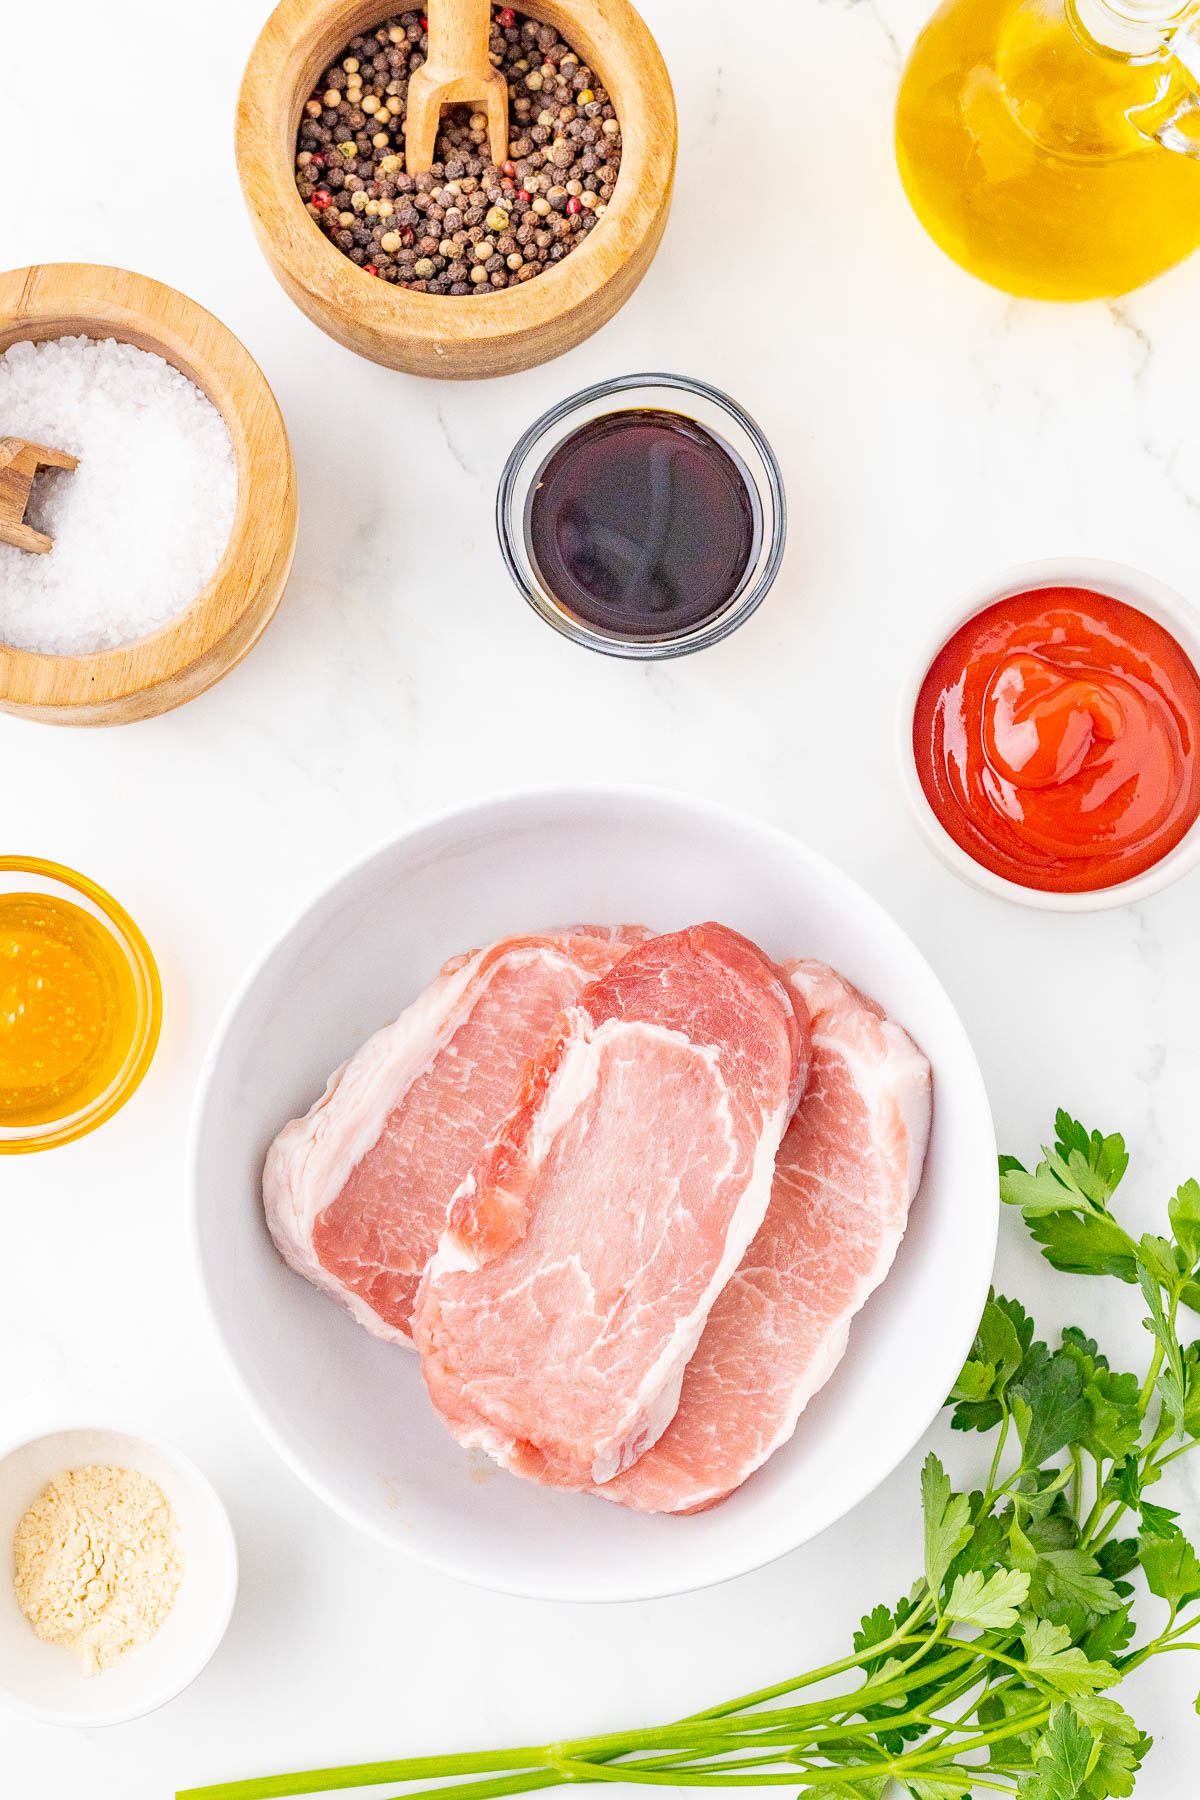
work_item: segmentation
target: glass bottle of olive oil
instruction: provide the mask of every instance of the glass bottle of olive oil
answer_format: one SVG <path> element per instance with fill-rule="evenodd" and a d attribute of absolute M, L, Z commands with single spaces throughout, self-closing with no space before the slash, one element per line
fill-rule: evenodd
<path fill-rule="evenodd" d="M 1193 35 L 1200 3 L 1176 0 L 945 0 L 918 40 L 902 80 L 895 140 L 902 180 L 917 215 L 940 247 L 970 272 L 1014 295 L 1070 300 L 1121 295 L 1166 270 L 1200 247 L 1200 35 Z"/>

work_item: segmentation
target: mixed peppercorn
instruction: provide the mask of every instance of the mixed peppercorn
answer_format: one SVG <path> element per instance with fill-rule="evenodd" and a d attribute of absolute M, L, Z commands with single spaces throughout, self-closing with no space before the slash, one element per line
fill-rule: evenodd
<path fill-rule="evenodd" d="M 603 216 L 614 190 L 621 158 L 621 136 L 613 105 L 599 81 L 553 27 L 506 8 L 493 8 L 490 61 L 505 74 L 509 90 L 509 158 L 498 168 L 488 158 L 486 118 L 463 107 L 446 110 L 431 171 L 411 177 L 404 168 L 405 103 L 409 77 L 426 60 L 427 22 L 418 12 L 407 12 L 352 40 L 305 105 L 298 134 L 295 180 L 309 212 L 336 246 L 368 273 L 412 290 L 459 297 L 490 293 L 534 278 L 575 249 Z"/>

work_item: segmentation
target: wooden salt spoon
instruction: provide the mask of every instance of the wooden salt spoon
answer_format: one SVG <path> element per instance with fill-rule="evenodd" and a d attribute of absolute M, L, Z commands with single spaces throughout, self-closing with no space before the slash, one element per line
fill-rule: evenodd
<path fill-rule="evenodd" d="M 33 479 L 39 467 L 45 466 L 61 468 L 71 471 L 77 468 L 77 458 L 67 453 L 16 437 L 2 437 L 0 441 L 0 541 L 30 552 L 44 554 L 53 548 L 53 539 L 24 523 L 24 513 Z"/>
<path fill-rule="evenodd" d="M 426 61 L 411 76 L 407 93 L 405 135 L 406 169 L 409 174 L 427 173 L 432 164 L 442 107 L 466 102 L 486 110 L 491 161 L 499 167 L 508 157 L 508 87 L 504 75 L 492 65 L 489 52 L 491 13 L 490 0 L 427 0 L 428 48 Z"/>

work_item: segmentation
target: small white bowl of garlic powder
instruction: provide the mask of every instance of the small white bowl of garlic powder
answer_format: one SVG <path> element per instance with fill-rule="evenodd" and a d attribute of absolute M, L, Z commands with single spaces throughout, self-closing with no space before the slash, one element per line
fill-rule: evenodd
<path fill-rule="evenodd" d="M 123 1723 L 161 1707 L 191 1683 L 210 1660 L 226 1631 L 237 1588 L 237 1551 L 227 1514 L 213 1487 L 193 1464 L 163 1441 L 103 1427 L 56 1430 L 21 1444 L 0 1459 L 0 1701 L 39 1721 L 84 1729 Z"/>

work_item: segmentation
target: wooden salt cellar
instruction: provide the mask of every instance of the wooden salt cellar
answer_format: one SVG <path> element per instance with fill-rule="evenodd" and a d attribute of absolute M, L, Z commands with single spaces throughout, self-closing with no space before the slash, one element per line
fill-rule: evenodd
<path fill-rule="evenodd" d="M 221 414 L 231 434 L 237 465 L 237 503 L 230 539 L 215 575 L 194 601 L 158 632 L 108 650 L 75 656 L 34 653 L 0 642 L 0 709 L 48 723 L 99 726 L 150 718 L 200 694 L 229 672 L 255 644 L 279 605 L 290 568 L 296 537 L 296 485 L 290 448 L 278 406 L 261 371 L 234 334 L 184 294 L 143 276 L 103 265 L 53 264 L 0 272 L 0 353 L 16 342 L 35 342 L 70 335 L 117 339 L 161 356 L 201 389 Z M 57 455 L 34 445 L 42 461 Z"/>
<path fill-rule="evenodd" d="M 508 87 L 504 75 L 492 65 L 489 52 L 491 16 L 491 0 L 427 0 L 428 54 L 425 63 L 412 75 L 408 86 L 405 121 L 405 168 L 410 175 L 430 171 L 443 106 L 469 103 L 487 116 L 490 155 L 493 163 L 501 166 L 508 157 Z"/>
<path fill-rule="evenodd" d="M 72 471 L 77 468 L 77 459 L 67 453 L 17 437 L 2 437 L 0 441 L 0 542 L 37 554 L 45 554 L 53 548 L 53 539 L 24 522 L 24 514 L 33 480 L 39 467 L 54 467 Z"/>

